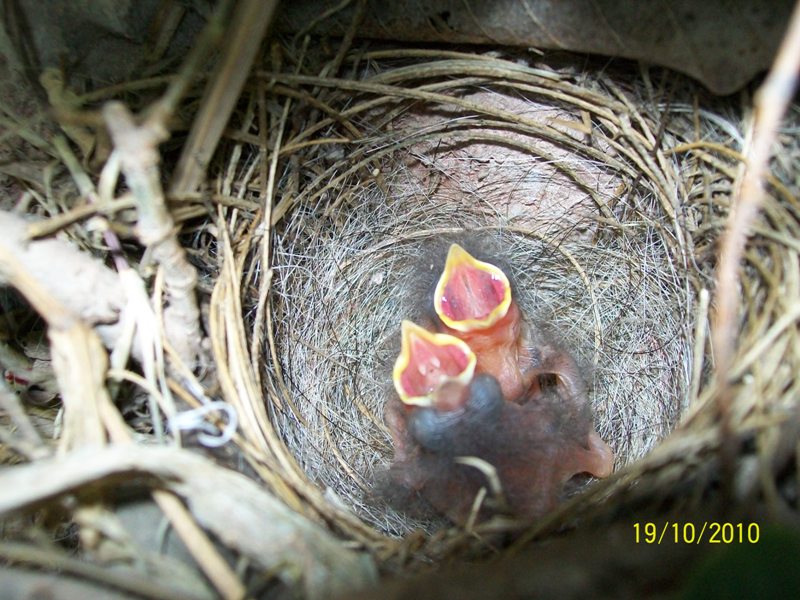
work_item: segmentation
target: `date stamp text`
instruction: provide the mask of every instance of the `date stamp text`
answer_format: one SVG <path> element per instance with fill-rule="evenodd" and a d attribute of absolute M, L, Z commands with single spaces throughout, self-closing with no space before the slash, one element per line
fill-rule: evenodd
<path fill-rule="evenodd" d="M 663 523 L 647 522 L 633 524 L 635 543 L 654 544 L 699 544 L 703 542 L 711 544 L 757 544 L 760 537 L 760 528 L 758 523 L 739 523 L 706 521 L 696 523 L 667 521 Z"/>

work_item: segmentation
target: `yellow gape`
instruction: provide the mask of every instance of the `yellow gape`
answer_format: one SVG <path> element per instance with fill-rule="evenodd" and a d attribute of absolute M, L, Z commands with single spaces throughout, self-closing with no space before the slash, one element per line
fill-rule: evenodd
<path fill-rule="evenodd" d="M 508 279 L 501 269 L 492 264 L 477 260 L 459 245 L 454 243 L 450 247 L 443 272 L 436 286 L 434 298 L 434 308 L 438 316 L 447 327 L 460 332 L 468 332 L 489 328 L 506 315 L 511 303 L 511 287 Z"/>
<path fill-rule="evenodd" d="M 433 394 L 446 383 L 453 382 L 468 386 L 473 376 L 476 364 L 476 356 L 465 342 L 447 334 L 429 332 L 410 321 L 404 320 L 401 326 L 401 351 L 395 363 L 393 371 L 393 380 L 395 388 L 402 402 L 408 405 L 429 406 L 433 405 Z"/>

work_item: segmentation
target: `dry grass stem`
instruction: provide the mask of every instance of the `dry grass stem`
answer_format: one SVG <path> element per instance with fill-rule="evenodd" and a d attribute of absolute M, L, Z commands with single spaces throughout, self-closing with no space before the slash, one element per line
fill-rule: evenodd
<path fill-rule="evenodd" d="M 194 191 L 201 182 L 224 128 L 230 117 L 277 4 L 277 0 L 246 0 L 236 6 L 227 35 L 228 42 L 224 48 L 221 59 L 215 73 L 211 78 L 199 111 L 195 118 L 192 130 L 183 150 L 182 156 L 177 165 L 169 189 L 171 195 Z"/>

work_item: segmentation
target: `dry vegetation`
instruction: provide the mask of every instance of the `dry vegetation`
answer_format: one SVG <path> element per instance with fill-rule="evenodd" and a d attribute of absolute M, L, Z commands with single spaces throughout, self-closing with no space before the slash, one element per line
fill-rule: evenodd
<path fill-rule="evenodd" d="M 32 155 L 49 160 L 42 172 L 34 159 L 14 180 L 22 199 L 0 219 L 0 277 L 22 295 L 6 294 L 2 346 L 6 382 L 0 391 L 0 513 L 4 514 L 0 558 L 17 565 L 57 568 L 85 582 L 151 597 L 230 597 L 286 590 L 317 597 L 372 582 L 375 573 L 424 568 L 430 561 L 481 556 L 513 541 L 513 553 L 559 532 L 610 524 L 641 510 L 663 517 L 703 511 L 780 519 L 796 514 L 800 289 L 800 229 L 798 113 L 792 108 L 776 138 L 760 216 L 753 217 L 740 276 L 742 303 L 732 326 L 736 336 L 720 372 L 714 362 L 708 323 L 715 307 L 717 251 L 754 137 L 752 103 L 714 100 L 682 78 L 656 70 L 578 68 L 564 58 L 502 52 L 372 49 L 348 39 L 330 54 L 310 50 L 308 37 L 274 42 L 270 69 L 200 72 L 213 33 L 207 32 L 177 75 L 93 91 L 54 113 L 63 128 L 3 115 L 15 124 L 5 139 L 24 139 Z M 553 514 L 533 525 L 494 520 L 467 532 L 397 513 L 369 493 L 392 452 L 381 415 L 401 317 L 414 314 L 415 271 L 431 245 L 466 228 L 504 251 L 525 310 L 577 355 L 591 375 L 591 399 L 600 432 L 618 454 L 616 474 L 575 494 Z M 123 509 L 150 498 L 166 516 L 205 577 L 186 567 L 174 578 L 158 556 L 159 544 L 138 539 Z M 72 127 L 103 140 L 107 129 L 114 152 L 84 156 Z M 184 120 L 192 131 L 178 158 L 166 141 L 168 124 Z M 190 161 L 209 147 L 208 181 L 198 193 Z M 221 99 L 212 92 L 238 78 L 247 81 L 240 97 Z M 146 532 L 159 529 L 159 513 L 148 513 Z M 167 561 L 190 560 L 178 552 Z"/>

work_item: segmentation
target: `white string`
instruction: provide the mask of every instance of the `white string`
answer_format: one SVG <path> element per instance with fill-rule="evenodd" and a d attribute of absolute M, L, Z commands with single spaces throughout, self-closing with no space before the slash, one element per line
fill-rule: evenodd
<path fill-rule="evenodd" d="M 238 426 L 238 416 L 234 407 L 223 401 L 211 401 L 197 408 L 178 413 L 169 419 L 169 426 L 172 431 L 185 431 L 198 430 L 197 439 L 202 445 L 215 448 L 223 446 L 231 440 Z M 216 412 L 224 414 L 225 425 L 221 430 L 206 420 L 207 415 Z"/>

